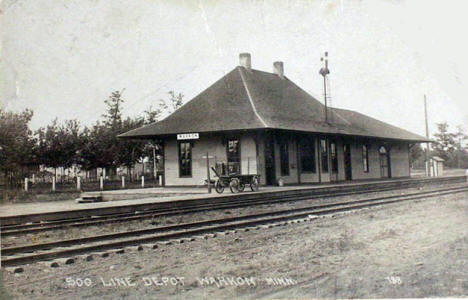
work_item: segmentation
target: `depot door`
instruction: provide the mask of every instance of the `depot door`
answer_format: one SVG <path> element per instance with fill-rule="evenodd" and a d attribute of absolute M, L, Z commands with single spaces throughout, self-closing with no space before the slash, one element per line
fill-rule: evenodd
<path fill-rule="evenodd" d="M 274 140 L 272 136 L 268 135 L 265 139 L 264 149 L 265 161 L 265 176 L 266 184 L 269 185 L 273 185 L 276 183 L 275 168 L 275 163 L 274 144 Z"/>
<path fill-rule="evenodd" d="M 348 144 L 344 144 L 343 146 L 344 162 L 345 180 L 352 180 L 352 171 L 351 158 L 351 154 L 350 145 Z"/>
<path fill-rule="evenodd" d="M 338 179 L 338 163 L 337 150 L 337 146 L 336 141 L 332 140 L 331 140 L 329 144 L 329 152 L 331 167 L 330 180 L 333 181 L 337 181 Z"/>
<path fill-rule="evenodd" d="M 382 146 L 379 148 L 379 152 L 380 168 L 381 178 L 390 178 L 391 176 L 390 161 L 390 157 L 388 149 L 384 146 Z"/>

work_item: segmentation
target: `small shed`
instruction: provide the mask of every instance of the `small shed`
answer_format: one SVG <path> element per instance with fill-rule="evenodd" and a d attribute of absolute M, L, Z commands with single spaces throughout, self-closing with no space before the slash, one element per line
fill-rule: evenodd
<path fill-rule="evenodd" d="M 434 177 L 443 176 L 444 161 L 446 161 L 440 157 L 436 156 L 433 156 L 430 160 L 430 175 Z"/>

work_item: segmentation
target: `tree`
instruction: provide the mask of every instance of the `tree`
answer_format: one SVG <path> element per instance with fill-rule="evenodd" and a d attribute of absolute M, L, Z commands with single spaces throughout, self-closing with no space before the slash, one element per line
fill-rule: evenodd
<path fill-rule="evenodd" d="M 174 91 L 168 91 L 169 99 L 165 100 L 161 98 L 158 102 L 158 108 L 154 108 L 151 104 L 148 109 L 144 111 L 144 123 L 145 125 L 153 123 L 159 121 L 162 115 L 169 115 L 175 111 L 183 105 L 183 99 L 184 95 L 181 93 L 176 94 Z"/>
<path fill-rule="evenodd" d="M 154 109 L 152 105 L 150 105 L 150 107 L 146 110 L 144 112 L 144 124 L 146 125 L 157 122 L 159 119 L 162 113 L 161 109 Z"/>
<path fill-rule="evenodd" d="M 127 167 L 128 173 L 133 168 L 136 162 L 141 161 L 144 155 L 144 149 L 145 143 L 141 141 L 137 141 L 124 139 L 118 139 L 116 146 L 117 146 L 117 165 L 123 165 Z M 133 118 L 126 118 L 123 123 L 119 133 L 123 133 L 136 128 L 140 127 L 144 124 L 144 120 L 139 118 L 131 119 Z"/>
<path fill-rule="evenodd" d="M 37 149 L 38 161 L 45 166 L 54 168 L 55 177 L 57 168 L 62 167 L 65 169 L 74 165 L 80 163 L 79 155 L 79 151 L 82 146 L 82 135 L 81 137 L 79 122 L 76 120 L 68 120 L 63 123 L 65 124 L 59 124 L 56 118 L 52 123 L 45 128 L 40 128 L 36 133 L 38 140 L 38 145 Z"/>
<path fill-rule="evenodd" d="M 83 144 L 80 154 L 80 163 L 83 169 L 87 171 L 98 168 L 108 168 L 117 165 L 116 153 L 114 152 L 116 148 L 115 145 L 116 136 L 114 131 L 97 121 L 92 127 L 85 127 L 82 137 L 83 137 Z"/>
<path fill-rule="evenodd" d="M 107 112 L 101 116 L 104 118 L 104 125 L 110 128 L 117 129 L 121 127 L 122 123 L 122 112 L 121 114 L 122 104 L 125 101 L 121 97 L 124 90 L 121 91 L 123 92 L 117 91 L 112 92 L 108 99 L 104 101 L 107 106 Z"/>
<path fill-rule="evenodd" d="M 468 139 L 466 131 L 463 127 L 459 125 L 456 132 L 450 132 L 448 124 L 445 122 L 437 124 L 438 128 L 438 132 L 433 135 L 436 137 L 437 144 L 434 147 L 432 154 L 442 157 L 445 161 L 445 165 L 448 167 L 457 168 L 468 168 L 468 154 L 467 150 L 464 146 L 464 142 Z"/>
<path fill-rule="evenodd" d="M 27 166 L 35 163 L 35 140 L 29 127 L 33 114 L 32 110 L 27 109 L 20 113 L 8 112 L 0 110 L 0 169 L 8 180 L 8 185 L 17 184 L 24 176 L 28 174 Z"/>
<path fill-rule="evenodd" d="M 184 95 L 180 93 L 177 94 L 173 91 L 169 91 L 168 93 L 170 97 L 169 97 L 168 101 L 166 101 L 162 99 L 159 100 L 159 105 L 161 112 L 163 112 L 169 114 L 173 113 L 175 111 L 183 105 L 183 99 Z"/>
<path fill-rule="evenodd" d="M 411 166 L 414 166 L 419 160 L 419 159 L 423 154 L 424 153 L 420 144 L 414 144 L 410 149 L 410 160 Z"/>
<path fill-rule="evenodd" d="M 169 99 L 165 100 L 163 99 L 159 99 L 158 106 L 160 108 L 154 109 L 152 105 L 146 110 L 144 112 L 144 125 L 148 125 L 156 122 L 160 119 L 162 115 L 169 115 L 175 111 L 183 105 L 183 99 L 184 95 L 181 93 L 176 94 L 174 91 L 168 91 Z M 147 142 L 143 149 L 142 154 L 145 157 L 152 157 L 153 163 L 153 176 L 156 177 L 156 171 L 157 157 L 162 156 L 162 146 L 160 141 L 156 140 L 152 140 Z"/>
<path fill-rule="evenodd" d="M 438 132 L 434 134 L 437 143 L 435 145 L 433 149 L 434 153 L 442 158 L 447 161 L 448 161 L 454 150 L 456 149 L 455 134 L 448 131 L 449 127 L 446 121 L 442 123 L 436 123 Z"/>
<path fill-rule="evenodd" d="M 84 129 L 84 146 L 81 152 L 81 164 L 85 170 L 91 170 L 97 168 L 103 168 L 115 171 L 118 166 L 126 166 L 129 171 L 142 156 L 144 144 L 143 142 L 136 142 L 118 138 L 118 135 L 127 131 L 143 126 L 146 121 L 142 118 L 128 118 L 124 120 L 122 117 L 121 105 L 123 101 L 121 97 L 122 92 L 114 91 L 105 102 L 107 106 L 106 113 L 102 115 L 103 119 L 102 123 L 98 121 L 94 126 Z M 151 107 L 148 111 L 149 118 L 153 120 L 157 118 L 158 112 L 154 112 Z"/>
<path fill-rule="evenodd" d="M 455 138 L 454 136 L 456 147 L 456 155 L 455 159 L 456 161 L 455 166 L 458 168 L 467 168 L 468 166 L 468 152 L 466 148 L 465 146 L 464 148 L 465 141 L 468 140 L 468 135 L 467 137 L 466 131 L 462 125 L 458 125 L 457 127 L 457 131 L 455 134 Z"/>
<path fill-rule="evenodd" d="M 457 131 L 454 135 L 454 137 L 456 145 L 457 150 L 463 150 L 463 144 L 467 139 L 468 141 L 468 136 L 466 133 L 466 131 L 462 125 L 458 125 L 457 127 Z"/>

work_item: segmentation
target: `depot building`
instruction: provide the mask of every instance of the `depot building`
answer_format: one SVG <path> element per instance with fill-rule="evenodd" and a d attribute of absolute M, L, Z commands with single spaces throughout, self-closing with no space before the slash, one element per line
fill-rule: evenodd
<path fill-rule="evenodd" d="M 207 177 L 207 163 L 221 174 L 260 174 L 260 183 L 264 185 L 276 185 L 280 181 L 285 184 L 326 183 L 338 181 L 410 177 L 410 147 L 416 143 L 428 141 L 426 138 L 354 111 L 327 107 L 298 86 L 285 75 L 283 62 L 274 62 L 272 73 L 251 69 L 251 56 L 244 52 L 240 57 L 240 64 L 227 74 L 176 111 L 163 120 L 122 134 L 120 138 L 161 140 L 164 149 L 163 162 L 164 170 L 163 183 L 168 186 L 194 186 L 203 185 Z M 210 177 L 216 179 L 215 174 L 211 171 Z"/>

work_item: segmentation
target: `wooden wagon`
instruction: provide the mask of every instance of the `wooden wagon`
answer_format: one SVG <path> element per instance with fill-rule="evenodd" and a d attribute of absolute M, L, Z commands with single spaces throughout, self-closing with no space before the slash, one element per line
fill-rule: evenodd
<path fill-rule="evenodd" d="M 224 189 L 229 186 L 232 193 L 236 193 L 244 191 L 246 185 L 249 185 L 252 191 L 258 191 L 260 179 L 260 175 L 256 174 L 252 174 L 246 175 L 236 174 L 222 175 L 215 169 L 212 166 L 211 168 L 218 178 L 214 183 L 215 189 L 217 193 L 223 193 Z"/>

